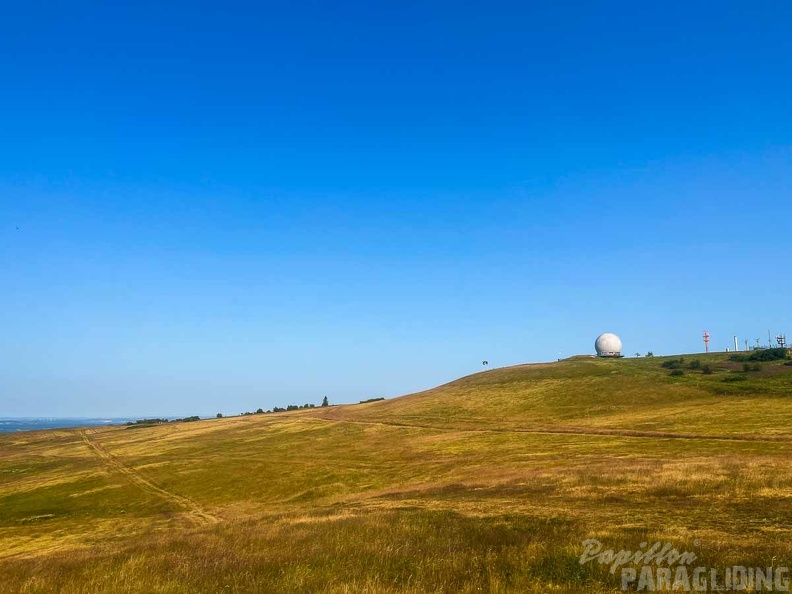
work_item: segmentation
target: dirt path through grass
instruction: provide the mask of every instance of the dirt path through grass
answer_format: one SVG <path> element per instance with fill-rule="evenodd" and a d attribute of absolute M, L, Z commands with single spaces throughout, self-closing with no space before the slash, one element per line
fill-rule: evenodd
<path fill-rule="evenodd" d="M 483 427 L 479 428 L 444 426 L 419 423 L 412 423 L 397 421 L 381 421 L 353 419 L 344 418 L 339 416 L 325 416 L 317 415 L 312 417 L 323 421 L 411 428 L 466 433 L 518 433 L 541 434 L 562 434 L 662 439 L 682 439 L 765 442 L 792 442 L 792 435 L 754 435 L 736 434 L 732 435 L 714 434 L 681 433 L 654 431 L 644 431 L 621 429 L 566 427 L 538 428 L 513 428 Z"/>
<path fill-rule="evenodd" d="M 125 465 L 117 459 L 100 444 L 90 439 L 87 431 L 83 429 L 79 432 L 83 441 L 93 450 L 96 455 L 114 469 L 123 474 L 132 482 L 145 491 L 162 498 L 181 507 L 192 521 L 203 526 L 216 524 L 220 521 L 218 517 L 212 515 L 203 510 L 197 503 L 186 497 L 168 491 L 152 483 L 131 467 Z"/>

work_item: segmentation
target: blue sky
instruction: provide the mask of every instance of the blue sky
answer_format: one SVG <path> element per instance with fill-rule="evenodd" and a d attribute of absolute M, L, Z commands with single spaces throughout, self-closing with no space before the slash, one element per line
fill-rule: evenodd
<path fill-rule="evenodd" d="M 591 352 L 596 335 L 606 330 L 621 335 L 627 353 L 699 351 L 704 328 L 720 351 L 731 345 L 731 335 L 766 341 L 767 331 L 792 333 L 789 310 L 792 165 L 792 8 L 787 2 L 555 3 L 154 3 L 32 2 L 6 6 L 0 27 L 0 300 L 0 416 L 77 415 L 226 414 L 293 403 L 344 402 L 416 391 L 480 369 L 483 358 L 498 366 Z"/>

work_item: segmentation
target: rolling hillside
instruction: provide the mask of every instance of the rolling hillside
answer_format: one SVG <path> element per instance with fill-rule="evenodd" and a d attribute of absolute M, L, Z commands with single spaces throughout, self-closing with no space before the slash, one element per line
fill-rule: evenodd
<path fill-rule="evenodd" d="M 759 365 L 760 370 L 743 372 L 743 363 L 731 361 L 723 354 L 620 360 L 579 357 L 556 363 L 527 365 L 492 370 L 469 376 L 428 391 L 392 400 L 336 409 L 323 417 L 331 418 L 428 425 L 446 428 L 470 428 L 540 430 L 604 429 L 752 437 L 789 434 L 792 426 L 792 368 L 780 361 Z M 680 361 L 681 376 L 671 376 L 667 364 Z M 711 373 L 702 372 L 703 366 L 709 366 Z"/>
<path fill-rule="evenodd" d="M 418 394 L 372 403 L 148 427 L 48 431 L 0 435 L 0 591 L 25 592 L 618 592 L 619 580 L 600 565 L 578 563 L 583 539 L 596 537 L 612 549 L 637 549 L 641 542 L 659 540 L 696 553 L 707 565 L 792 565 L 792 367 L 778 361 L 748 366 L 714 354 L 666 358 L 599 360 L 583 357 L 551 364 L 529 365 L 485 371 Z"/>

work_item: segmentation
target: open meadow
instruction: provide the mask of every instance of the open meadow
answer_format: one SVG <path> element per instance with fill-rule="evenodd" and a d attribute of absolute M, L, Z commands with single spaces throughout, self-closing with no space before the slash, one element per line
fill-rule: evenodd
<path fill-rule="evenodd" d="M 85 594 L 95 592 L 175 593 L 214 592 L 432 593 L 515 592 L 617 592 L 621 581 L 602 564 L 578 562 L 586 538 L 597 538 L 606 548 L 636 550 L 642 542 L 672 542 L 677 549 L 694 552 L 702 564 L 718 568 L 734 565 L 769 567 L 792 566 L 792 367 L 781 360 L 746 366 L 721 354 L 612 360 L 578 357 L 560 362 L 489 370 L 422 393 L 378 402 L 145 427 L 117 427 L 30 432 L 0 435 L 0 592 Z"/>

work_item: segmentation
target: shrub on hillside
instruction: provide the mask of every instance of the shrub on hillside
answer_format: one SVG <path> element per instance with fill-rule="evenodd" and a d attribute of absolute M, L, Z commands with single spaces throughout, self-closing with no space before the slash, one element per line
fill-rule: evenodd
<path fill-rule="evenodd" d="M 668 369 L 680 369 L 684 361 L 684 358 L 680 357 L 679 359 L 672 359 L 665 361 L 661 364 L 662 367 Z"/>
<path fill-rule="evenodd" d="M 740 374 L 738 375 L 731 375 L 727 376 L 722 379 L 723 382 L 737 382 L 746 380 L 748 378 L 744 375 Z"/>
<path fill-rule="evenodd" d="M 672 376 L 676 377 L 684 375 L 684 371 L 681 369 L 675 369 L 671 371 L 669 375 Z"/>
<path fill-rule="evenodd" d="M 788 349 L 781 347 L 775 348 L 762 349 L 754 351 L 749 355 L 739 354 L 731 355 L 729 360 L 740 362 L 764 362 L 787 359 L 789 355 Z"/>

